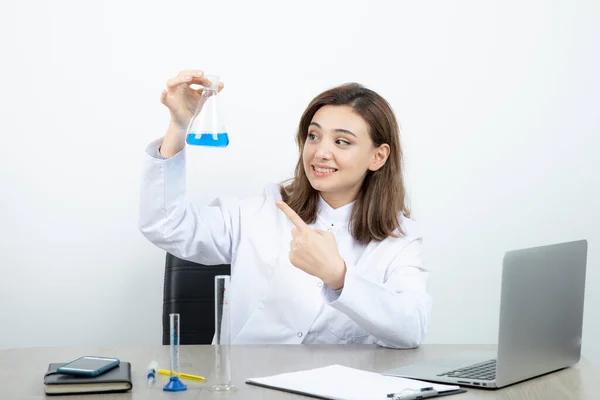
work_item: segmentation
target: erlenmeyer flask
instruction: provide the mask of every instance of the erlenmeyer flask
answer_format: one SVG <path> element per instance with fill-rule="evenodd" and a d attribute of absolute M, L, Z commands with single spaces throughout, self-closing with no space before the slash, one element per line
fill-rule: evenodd
<path fill-rule="evenodd" d="M 218 147 L 226 147 L 229 143 L 229 138 L 225 126 L 224 120 L 218 104 L 218 90 L 219 76 L 213 75 L 204 75 L 211 82 L 210 86 L 205 86 L 201 96 L 201 100 L 195 114 L 191 120 L 186 133 L 186 140 L 187 144 L 192 145 Z"/>

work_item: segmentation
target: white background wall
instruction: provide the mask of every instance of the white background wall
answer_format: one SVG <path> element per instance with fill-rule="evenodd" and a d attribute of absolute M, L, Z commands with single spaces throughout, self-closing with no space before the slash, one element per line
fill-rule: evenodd
<path fill-rule="evenodd" d="M 95 2 L 34 0 L 3 2 L 0 6 L 1 89 L 0 106 L 0 347 L 160 343 L 164 253 L 144 240 L 137 227 L 140 164 L 146 143 L 164 134 L 169 115 L 158 99 L 167 79 L 182 69 L 197 68 L 220 74 L 226 86 L 222 94 L 232 144 L 226 149 L 189 149 L 190 196 L 203 203 L 221 194 L 245 196 L 258 193 L 264 184 L 291 176 L 296 157 L 294 131 L 304 107 L 319 91 L 347 81 L 358 81 L 381 93 L 393 106 L 401 123 L 413 213 L 425 232 L 435 309 L 427 343 L 492 343 L 496 342 L 501 260 L 505 250 L 584 238 L 589 240 L 588 272 L 584 334 L 584 355 L 600 362 L 600 203 L 598 199 L 600 134 L 600 3 L 592 1 L 440 1 L 436 2 L 346 1 L 247 1 Z"/>

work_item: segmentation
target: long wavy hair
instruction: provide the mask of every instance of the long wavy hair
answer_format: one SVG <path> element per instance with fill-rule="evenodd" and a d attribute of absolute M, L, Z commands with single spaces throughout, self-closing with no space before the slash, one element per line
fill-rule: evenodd
<path fill-rule="evenodd" d="M 363 118 L 369 126 L 369 133 L 375 148 L 387 143 L 390 148 L 390 154 L 384 165 L 376 171 L 368 170 L 351 213 L 350 222 L 350 230 L 355 240 L 366 244 L 374 240 L 379 242 L 390 236 L 397 237 L 404 234 L 399 219 L 400 213 L 409 218 L 410 212 L 405 200 L 406 194 L 403 173 L 403 158 L 401 149 L 398 123 L 389 103 L 377 93 L 357 83 L 348 83 L 325 91 L 314 98 L 304 112 L 300 120 L 296 137 L 299 153 L 299 159 L 295 168 L 295 177 L 282 183 L 280 190 L 283 200 L 308 224 L 314 223 L 317 217 L 319 192 L 313 188 L 308 179 L 303 163 L 303 151 L 308 133 L 309 125 L 316 112 L 324 105 L 351 106 L 354 112 Z"/>

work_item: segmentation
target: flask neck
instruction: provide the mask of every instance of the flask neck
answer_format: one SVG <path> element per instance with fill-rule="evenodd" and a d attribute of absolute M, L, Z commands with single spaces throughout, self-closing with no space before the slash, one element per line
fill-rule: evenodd
<path fill-rule="evenodd" d="M 219 93 L 217 91 L 209 88 L 205 88 L 202 93 L 202 97 L 206 100 L 211 97 L 214 96 L 215 96 Z"/>
<path fill-rule="evenodd" d="M 213 75 L 205 75 L 204 77 L 210 81 L 210 86 L 205 86 L 204 89 L 205 91 L 209 91 L 209 90 L 215 93 L 215 94 L 218 92 L 219 76 Z"/>

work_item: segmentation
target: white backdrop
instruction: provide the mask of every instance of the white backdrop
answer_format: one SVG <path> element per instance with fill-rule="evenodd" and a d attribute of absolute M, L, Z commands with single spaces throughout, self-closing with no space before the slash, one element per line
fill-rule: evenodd
<path fill-rule="evenodd" d="M 600 256 L 598 151 L 600 147 L 600 3 L 591 1 L 462 1 L 458 2 L 368 1 L 249 1 L 94 2 L 33 0 L 4 2 L 0 6 L 1 83 L 0 114 L 1 153 L 0 160 L 0 347 L 160 343 L 164 253 L 144 240 L 137 227 L 141 155 L 148 142 L 164 134 L 169 115 L 158 99 L 167 79 L 182 69 L 196 68 L 219 74 L 226 85 L 221 97 L 232 144 L 226 149 L 189 149 L 189 194 L 202 203 L 221 195 L 245 196 L 258 193 L 265 184 L 290 177 L 296 160 L 295 129 L 303 109 L 318 92 L 346 81 L 358 81 L 382 94 L 393 106 L 401 125 L 413 215 L 425 233 L 435 308 L 427 343 L 496 343 L 501 259 L 505 250 L 584 238 L 589 240 L 588 270 L 584 333 L 584 355 L 600 362 Z"/>

